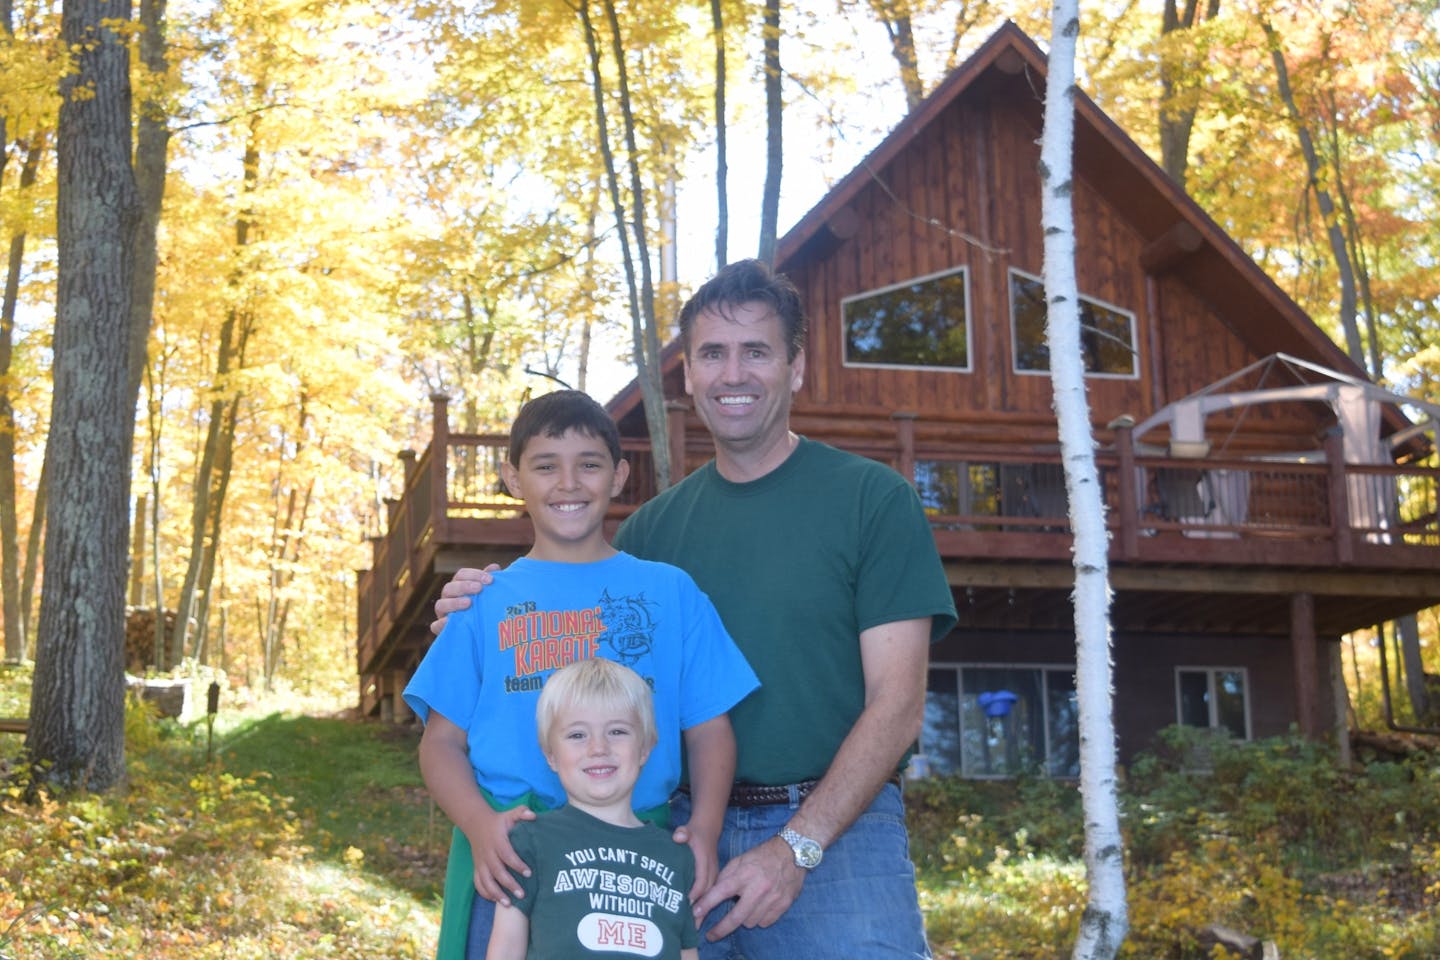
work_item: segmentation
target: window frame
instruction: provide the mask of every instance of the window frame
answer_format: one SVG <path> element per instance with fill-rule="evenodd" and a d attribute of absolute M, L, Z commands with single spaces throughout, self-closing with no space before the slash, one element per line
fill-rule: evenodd
<path fill-rule="evenodd" d="M 907 279 L 881 287 L 870 289 L 841 298 L 839 307 L 840 341 L 842 367 L 847 369 L 868 370 L 879 369 L 908 370 L 966 374 L 974 372 L 974 325 L 972 321 L 972 285 L 969 265 L 963 264 L 958 266 Z M 851 359 L 849 355 L 849 325 L 845 310 L 849 304 L 905 288 L 959 274 L 962 278 L 964 288 L 965 366 L 892 363 Z"/>
<path fill-rule="evenodd" d="M 1136 312 L 1089 295 L 1080 294 L 1081 301 L 1125 317 L 1129 324 L 1131 373 L 1117 373 L 1085 370 L 1084 377 L 1089 378 L 1116 380 L 1139 380 L 1141 373 L 1141 356 L 1138 342 L 1139 326 Z M 1025 369 L 1020 366 L 1019 345 L 1016 311 L 1017 307 L 1015 277 L 1019 276 L 1043 286 L 1043 278 L 1016 267 L 1010 267 L 1007 271 L 1007 282 L 1006 286 L 1010 332 L 1010 354 L 1013 373 L 1018 376 L 1050 376 L 1050 370 Z"/>
<path fill-rule="evenodd" d="M 1069 674 L 1072 678 L 1072 695 L 1079 696 L 1074 691 L 1073 678 L 1077 667 L 1072 663 L 1050 662 L 1033 663 L 1008 662 L 932 661 L 927 667 L 927 706 L 929 697 L 930 671 L 948 670 L 955 674 L 957 703 L 953 719 L 959 745 L 959 767 L 947 774 L 970 780 L 1010 780 L 1022 774 L 1019 770 L 1013 773 L 972 773 L 965 769 L 965 735 L 963 699 L 965 695 L 964 672 L 968 670 L 1003 670 L 1026 671 L 1040 674 L 1041 693 L 1044 700 L 1041 711 L 1043 746 L 1043 755 L 1039 759 L 1039 765 L 1043 776 L 1049 779 L 1072 780 L 1078 777 L 1078 772 L 1074 775 L 1053 773 L 1051 768 L 1054 734 L 1051 728 L 1051 689 L 1049 679 L 1049 673 Z M 926 752 L 925 736 L 927 724 L 922 724 L 921 734 L 917 739 L 917 754 L 927 758 L 930 775 L 934 775 L 933 755 Z M 1077 754 L 1078 758 L 1078 731 L 1077 727 Z"/>
<path fill-rule="evenodd" d="M 1217 675 L 1223 673 L 1237 673 L 1241 676 L 1242 688 L 1241 696 L 1244 724 L 1243 740 L 1247 742 L 1253 739 L 1253 717 L 1251 707 L 1251 684 L 1247 668 L 1242 666 L 1177 665 L 1173 669 L 1176 725 L 1194 729 L 1222 733 L 1233 736 L 1234 732 L 1228 727 L 1218 723 L 1218 699 L 1216 695 Z M 1185 722 L 1183 715 L 1181 676 L 1186 673 L 1206 675 L 1207 689 L 1208 726 L 1203 728 Z"/>

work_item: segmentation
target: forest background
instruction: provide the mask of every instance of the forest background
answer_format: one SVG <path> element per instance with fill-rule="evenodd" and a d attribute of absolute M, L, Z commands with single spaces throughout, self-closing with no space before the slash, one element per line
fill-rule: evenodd
<path fill-rule="evenodd" d="M 721 260 L 760 253 L 1005 18 L 1043 39 L 1050 14 L 1045 3 L 912 0 L 679 4 L 665 1 L 310 3 L 303 0 L 141 0 L 133 17 L 109 21 L 131 44 L 136 177 L 152 208 L 153 248 L 136 257 L 136 309 L 147 310 L 130 492 L 129 605 L 168 611 L 170 628 L 148 657 L 223 675 L 231 688 L 296 687 L 342 706 L 355 702 L 355 579 L 404 479 L 398 451 L 426 445 L 431 393 L 449 394 L 455 430 L 503 430 L 524 396 L 562 381 L 606 398 L 636 372 L 636 322 L 667 340 L 675 302 Z M 1394 391 L 1440 401 L 1440 3 L 1138 0 L 1083 8 L 1079 82 L 1361 365 Z M 34 658 L 36 600 L 44 586 L 43 533 L 57 291 L 55 148 L 62 76 L 69 68 L 57 1 L 0 0 L 0 241 L 8 252 L 0 330 L 0 527 L 6 660 Z M 1357 720 L 1373 724 L 1380 708 L 1371 636 L 1347 640 Z M 1440 673 L 1434 612 L 1419 619 L 1428 669 Z M 658 280 L 634 293 L 632 237 Z M 612 119 L 602 137 L 596 105 Z"/>

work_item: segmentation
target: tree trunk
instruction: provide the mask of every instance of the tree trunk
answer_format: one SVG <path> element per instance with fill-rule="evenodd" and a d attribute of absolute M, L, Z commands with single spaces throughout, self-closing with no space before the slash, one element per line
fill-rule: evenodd
<path fill-rule="evenodd" d="M 1052 12 L 1052 31 L 1041 147 L 1043 266 L 1047 305 L 1047 336 L 1071 527 L 1074 532 L 1076 679 L 1080 735 L 1080 774 L 1089 892 L 1073 954 L 1074 960 L 1114 960 L 1128 927 L 1116 780 L 1115 729 L 1113 724 L 1107 533 L 1085 387 L 1080 335 L 1079 295 L 1075 269 L 1075 229 L 1073 211 L 1074 59 L 1079 27 L 1077 0 L 1057 0 Z"/>
<path fill-rule="evenodd" d="M 208 500 L 207 530 L 204 539 L 204 550 L 195 594 L 199 599 L 196 617 L 197 631 L 190 655 L 200 661 L 209 621 L 209 609 L 212 588 L 222 537 L 224 510 L 233 466 L 235 433 L 240 398 L 236 396 L 229 405 L 224 422 L 224 430 L 218 452 L 214 489 Z M 242 339 L 241 354 L 244 348 Z"/>
<path fill-rule="evenodd" d="M 131 527 L 131 538 L 128 567 L 129 577 L 129 584 L 127 592 L 127 605 L 134 608 L 144 607 L 144 580 L 149 503 L 147 494 L 141 493 L 136 498 Z M 160 616 L 158 608 L 155 615 Z"/>
<path fill-rule="evenodd" d="M 129 370 L 132 407 L 138 397 L 153 314 L 157 261 L 157 233 L 163 199 L 170 134 L 164 101 L 156 95 L 141 102 L 136 129 L 135 174 L 140 203 L 141 219 L 136 235 L 134 272 L 132 276 L 132 293 L 129 353 Z M 165 28 L 166 0 L 140 0 L 138 51 L 144 67 L 152 73 L 162 75 L 167 72 Z"/>
<path fill-rule="evenodd" d="M 1186 182 L 1188 166 L 1188 148 L 1198 109 L 1191 103 L 1175 104 L 1181 93 L 1193 87 L 1196 71 L 1193 54 L 1188 52 L 1179 65 L 1170 49 L 1165 49 L 1160 59 L 1161 93 L 1159 128 L 1162 160 L 1161 164 L 1168 176 L 1183 188 Z M 1177 0 L 1165 0 L 1162 24 L 1162 47 L 1171 48 L 1180 46 L 1180 34 L 1195 26 L 1199 5 L 1198 0 L 1186 0 L 1183 15 L 1177 8 Z M 1212 19 L 1218 15 L 1220 0 L 1207 0 L 1204 20 Z"/>
<path fill-rule="evenodd" d="M 1399 648 L 1399 659 L 1404 665 L 1406 689 L 1417 724 L 1424 725 L 1430 711 L 1429 695 L 1426 687 L 1418 620 L 1414 614 L 1397 619 L 1394 623 L 1394 630 Z"/>
<path fill-rule="evenodd" d="M 898 66 L 899 76 L 906 95 L 907 111 L 913 111 L 923 99 L 924 93 L 919 73 L 913 30 L 912 18 L 906 0 L 870 0 L 871 8 L 884 27 L 890 41 L 892 55 Z"/>
<path fill-rule="evenodd" d="M 268 594 L 261 634 L 265 686 L 270 689 L 280 664 L 285 626 L 289 610 L 289 601 L 281 600 L 293 579 L 303 544 L 303 537 L 314 489 L 313 476 L 308 484 L 302 497 L 284 475 L 287 461 L 298 461 L 303 453 L 310 419 L 307 400 L 303 392 L 299 409 L 294 453 L 287 457 L 283 452 L 287 444 L 278 444 L 277 448 L 281 451 L 272 484 L 275 494 L 270 552 Z M 287 490 L 284 511 L 280 509 L 279 495 Z"/>
<path fill-rule="evenodd" d="M 32 636 L 32 602 L 35 594 L 42 538 L 46 526 L 45 519 L 48 505 L 49 469 L 49 456 L 43 458 L 40 478 L 36 487 L 30 531 L 27 540 L 25 558 L 20 597 L 22 634 L 27 639 Z"/>
<path fill-rule="evenodd" d="M 131 100 L 128 46 L 115 27 L 130 20 L 129 4 L 94 0 L 64 0 L 60 33 L 67 49 L 73 51 L 76 70 L 62 80 L 57 145 L 57 218 L 58 274 L 54 344 L 54 396 L 51 428 L 46 454 L 57 494 L 49 502 L 45 547 L 46 571 L 26 748 L 35 770 L 59 785 L 107 790 L 124 782 L 124 598 L 134 411 L 128 373 L 129 323 L 134 234 L 140 215 L 131 160 Z"/>
<path fill-rule="evenodd" d="M 22 231 L 11 237 L 3 297 L 0 303 L 0 588 L 3 592 L 4 659 L 9 663 L 24 660 L 27 643 L 26 617 L 22 613 L 20 558 L 18 538 L 17 486 L 15 468 L 15 439 L 17 431 L 11 394 L 10 379 L 20 276 L 22 271 L 26 234 Z M 35 181 L 44 144 L 44 135 L 37 135 L 29 143 L 21 169 L 18 187 L 22 195 Z M 10 17 L 7 5 L 3 23 L 6 35 L 10 34 Z M 0 152 L 4 152 L 3 118 L 0 118 Z"/>
<path fill-rule="evenodd" d="M 725 266 L 728 259 L 728 179 L 725 41 L 723 6 L 721 0 L 711 0 L 711 8 L 715 50 L 716 171 L 717 213 L 715 242 L 716 271 Z"/>
<path fill-rule="evenodd" d="M 1276 72 L 1278 93 L 1296 131 L 1305 161 L 1308 187 L 1315 195 L 1336 265 L 1341 287 L 1339 319 L 1344 333 L 1347 352 L 1354 363 L 1363 370 L 1366 364 L 1357 322 L 1355 280 L 1345 240 L 1345 235 L 1330 194 L 1321 184 L 1321 165 L 1310 130 L 1300 113 L 1289 79 L 1288 69 L 1278 36 L 1268 20 L 1262 20 L 1261 25 L 1265 34 Z"/>
<path fill-rule="evenodd" d="M 182 660 L 188 645 L 190 621 L 196 611 L 196 596 L 206 564 L 207 551 L 214 549 L 214 542 L 207 542 L 207 534 L 218 521 L 218 515 L 223 507 L 223 484 L 216 484 L 217 467 L 229 454 L 227 449 L 234 441 L 234 419 L 238 410 L 239 394 L 230 382 L 230 373 L 244 366 L 244 352 L 254 321 L 243 306 L 235 306 L 228 311 L 221 328 L 215 385 L 216 396 L 212 399 L 206 440 L 194 486 L 190 551 L 185 576 L 176 604 L 176 618 L 169 646 L 171 666 Z M 259 158 L 255 126 L 259 121 L 252 116 L 244 157 L 243 189 L 246 194 L 253 192 L 258 178 Z M 242 212 L 236 224 L 236 247 L 241 250 L 248 245 L 252 225 L 249 210 Z"/>
<path fill-rule="evenodd" d="M 613 0 L 603 0 L 611 32 L 612 54 L 615 61 L 631 188 L 632 226 L 635 236 L 636 259 L 640 268 L 641 285 L 639 298 L 641 326 L 635 349 L 644 356 L 642 391 L 647 427 L 651 442 L 657 492 L 666 490 L 671 483 L 667 417 L 663 392 L 661 346 L 655 307 L 655 292 L 648 246 L 646 208 L 627 68 L 619 20 Z"/>
<path fill-rule="evenodd" d="M 783 165 L 782 74 L 780 55 L 780 0 L 766 0 L 763 31 L 763 55 L 767 142 L 767 166 L 762 198 L 760 231 L 757 258 L 773 266 L 777 241 L 779 200 Z"/>
<path fill-rule="evenodd" d="M 613 35 L 613 48 L 620 80 L 620 96 L 625 122 L 625 135 L 630 157 L 634 218 L 633 230 L 639 250 L 632 254 L 631 239 L 620 191 L 620 180 L 610 143 L 604 101 L 605 95 L 598 43 L 587 1 L 578 6 L 590 61 L 592 88 L 597 114 L 597 137 L 605 167 L 613 214 L 617 223 L 630 306 L 633 348 L 651 445 L 656 489 L 662 491 L 668 488 L 670 481 L 668 434 L 661 373 L 659 343 L 653 304 L 653 288 L 645 242 L 646 225 L 628 88 L 617 19 L 612 2 L 604 4 Z M 642 288 L 637 290 L 636 263 L 641 267 Z"/>
<path fill-rule="evenodd" d="M 163 390 L 163 378 L 158 389 L 155 382 L 153 366 L 147 364 L 145 373 L 149 386 L 149 400 L 147 404 L 148 429 L 147 462 L 151 466 L 148 477 L 150 484 L 150 511 L 147 520 L 150 526 L 152 548 L 151 552 L 156 616 L 154 620 L 154 667 L 159 670 L 166 646 L 165 595 L 160 545 L 161 487 L 160 469 L 161 429 L 163 421 L 158 391 Z M 163 374 L 166 355 L 162 351 L 159 360 Z"/>

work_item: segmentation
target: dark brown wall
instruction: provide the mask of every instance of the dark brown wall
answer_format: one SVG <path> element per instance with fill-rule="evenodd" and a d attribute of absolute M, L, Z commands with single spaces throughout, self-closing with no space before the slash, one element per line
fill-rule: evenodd
<path fill-rule="evenodd" d="M 1290 665 L 1288 641 L 1273 638 L 1198 636 L 1192 637 L 1119 635 L 1114 638 L 1114 716 L 1121 762 L 1129 762 L 1135 754 L 1150 747 L 1157 730 L 1176 723 L 1175 667 L 1244 667 L 1247 671 L 1252 736 L 1262 738 L 1284 734 L 1296 720 L 1293 676 Z M 1073 636 L 1056 633 L 956 633 L 931 648 L 931 662 L 973 665 L 998 664 L 1072 665 L 1076 662 Z"/>

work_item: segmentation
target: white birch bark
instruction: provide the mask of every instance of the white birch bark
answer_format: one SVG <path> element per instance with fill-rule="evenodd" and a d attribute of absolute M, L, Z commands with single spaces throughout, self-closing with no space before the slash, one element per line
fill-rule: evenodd
<path fill-rule="evenodd" d="M 1079 27 L 1077 0 L 1056 0 L 1052 13 L 1052 34 L 1041 150 L 1042 214 L 1048 346 L 1071 524 L 1074 533 L 1076 676 L 1080 729 L 1080 759 L 1088 896 L 1073 956 L 1077 960 L 1113 960 L 1128 930 L 1121 833 L 1118 818 L 1110 652 L 1108 550 L 1101 489 L 1095 462 L 1080 340 L 1079 294 L 1075 268 L 1075 234 L 1073 208 L 1074 56 Z"/>

